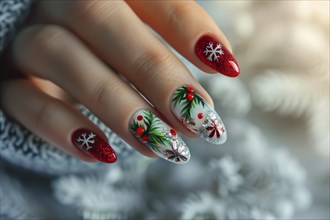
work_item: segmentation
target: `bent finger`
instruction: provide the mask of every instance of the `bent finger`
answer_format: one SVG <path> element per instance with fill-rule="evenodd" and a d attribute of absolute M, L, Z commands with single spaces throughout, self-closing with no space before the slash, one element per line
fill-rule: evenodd
<path fill-rule="evenodd" d="M 107 163 L 112 163 L 116 161 L 117 157 L 114 151 L 108 143 L 105 136 L 100 129 L 71 106 L 46 94 L 35 86 L 28 78 L 7 80 L 0 83 L 0 105 L 8 115 L 42 138 L 60 149 L 85 161 L 94 162 L 97 160 Z"/>
<path fill-rule="evenodd" d="M 230 52 L 231 47 L 226 37 L 213 20 L 203 8 L 194 1 L 127 1 L 137 15 L 154 29 L 180 53 L 198 67 L 203 70 L 210 73 L 216 71 L 230 77 L 235 77 L 239 75 L 239 66 L 236 60 Z"/>

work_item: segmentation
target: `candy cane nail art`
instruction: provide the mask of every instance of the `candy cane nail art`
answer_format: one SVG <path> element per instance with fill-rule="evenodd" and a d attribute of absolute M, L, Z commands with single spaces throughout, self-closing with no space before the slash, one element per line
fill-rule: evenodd
<path fill-rule="evenodd" d="M 176 131 L 155 115 L 151 111 L 142 109 L 136 112 L 131 118 L 129 127 L 131 131 L 138 140 L 149 148 L 157 155 L 162 158 L 171 162 L 179 164 L 183 164 L 189 161 L 190 157 L 190 153 L 188 148 Z"/>
<path fill-rule="evenodd" d="M 102 162 L 108 163 L 112 163 L 116 162 L 117 158 L 117 157 L 114 151 L 109 144 L 95 133 L 93 131 L 86 129 L 77 129 L 72 135 L 72 143 L 81 150 L 86 153 L 94 157 L 98 160 Z"/>
<path fill-rule="evenodd" d="M 227 138 L 225 127 L 220 117 L 214 110 L 195 90 L 192 86 L 182 86 L 175 91 L 172 98 L 171 103 L 171 110 L 183 124 L 187 129 L 205 139 L 210 142 L 216 144 L 221 144 L 225 142 Z"/>
<path fill-rule="evenodd" d="M 239 65 L 234 57 L 228 49 L 220 42 L 219 42 L 212 37 L 207 35 L 200 37 L 195 46 L 195 52 L 198 58 L 206 64 L 215 70 L 224 75 L 231 77 L 235 77 L 239 75 L 240 71 Z"/>

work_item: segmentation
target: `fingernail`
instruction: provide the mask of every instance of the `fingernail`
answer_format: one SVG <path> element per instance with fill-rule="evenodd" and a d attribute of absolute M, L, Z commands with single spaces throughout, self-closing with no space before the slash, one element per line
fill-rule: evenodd
<path fill-rule="evenodd" d="M 88 154 L 94 157 L 98 160 L 102 162 L 108 163 L 112 163 L 116 162 L 117 158 L 117 157 L 114 151 L 109 144 L 95 133 L 94 132 L 87 129 L 77 129 L 72 135 L 72 143 L 78 148 Z"/>
<path fill-rule="evenodd" d="M 212 37 L 207 35 L 203 35 L 197 42 L 195 46 L 195 52 L 199 59 L 212 68 L 218 72 L 224 75 L 231 77 L 235 77 L 239 75 L 240 71 L 239 65 L 234 57 L 231 53 L 223 44 L 216 40 Z"/>
<path fill-rule="evenodd" d="M 207 103 L 206 100 L 199 95 L 192 86 L 182 86 L 175 91 L 172 98 L 171 103 L 171 109 L 174 114 L 183 124 L 187 129 L 203 138 L 208 141 L 215 144 L 222 144 L 226 141 L 227 137 L 225 127 L 220 117 L 215 111 L 212 106 Z"/>
<path fill-rule="evenodd" d="M 164 159 L 178 164 L 183 164 L 189 161 L 190 157 L 190 153 L 188 148 L 185 143 L 177 133 L 176 131 L 155 115 L 151 111 L 142 109 L 137 111 L 130 119 L 130 130 L 138 140 L 152 150 L 155 154 Z"/>

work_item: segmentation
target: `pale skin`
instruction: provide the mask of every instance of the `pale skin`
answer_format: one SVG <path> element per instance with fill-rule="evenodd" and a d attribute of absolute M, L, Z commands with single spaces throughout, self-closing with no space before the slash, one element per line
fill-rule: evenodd
<path fill-rule="evenodd" d="M 227 48 L 231 48 L 227 39 L 208 14 L 195 1 L 95 1 L 40 1 L 32 12 L 33 16 L 17 36 L 7 54 L 17 71 L 25 76 L 9 79 L 0 79 L 0 106 L 7 114 L 33 132 L 62 150 L 83 160 L 92 162 L 97 160 L 73 146 L 71 142 L 71 133 L 80 128 L 90 128 L 103 137 L 102 131 L 75 109 L 70 99 L 64 98 L 69 96 L 86 106 L 103 122 L 118 135 L 137 150 L 146 156 L 155 157 L 154 153 L 134 138 L 128 128 L 128 120 L 138 109 L 150 109 L 158 115 L 179 132 L 187 136 L 193 137 L 171 112 L 169 103 L 173 92 L 182 85 L 192 85 L 209 103 L 213 103 L 210 97 L 182 63 L 166 46 L 157 39 L 144 23 L 150 26 L 181 54 L 199 68 L 208 73 L 216 72 L 200 61 L 194 53 L 194 46 L 199 37 L 205 34 L 216 36 Z M 150 101 L 151 106 L 130 84 L 139 90 Z"/>

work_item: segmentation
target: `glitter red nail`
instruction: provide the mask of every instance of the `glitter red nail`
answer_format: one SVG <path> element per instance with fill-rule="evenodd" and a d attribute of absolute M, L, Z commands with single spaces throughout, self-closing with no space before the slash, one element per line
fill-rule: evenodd
<path fill-rule="evenodd" d="M 195 52 L 199 59 L 212 68 L 222 74 L 231 77 L 235 77 L 239 75 L 240 71 L 239 65 L 236 60 L 231 53 L 223 44 L 216 40 L 212 37 L 207 35 L 203 35 L 197 42 L 195 46 Z"/>
<path fill-rule="evenodd" d="M 108 163 L 112 163 L 116 162 L 117 158 L 117 157 L 114 151 L 109 144 L 95 133 L 94 132 L 87 129 L 77 129 L 72 135 L 72 143 L 77 147 L 88 154 L 94 157 L 98 160 L 102 162 Z"/>

